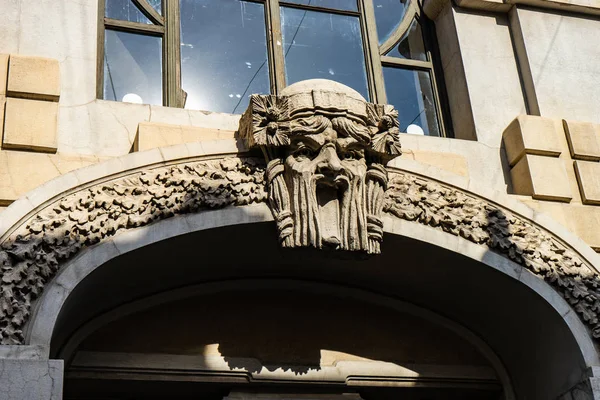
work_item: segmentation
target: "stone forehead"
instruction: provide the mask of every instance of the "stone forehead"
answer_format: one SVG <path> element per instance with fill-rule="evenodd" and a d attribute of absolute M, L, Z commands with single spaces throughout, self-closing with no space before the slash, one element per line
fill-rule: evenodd
<path fill-rule="evenodd" d="M 291 96 L 303 93 L 309 93 L 313 91 L 317 91 L 339 93 L 359 101 L 366 102 L 363 96 L 353 89 L 340 83 L 334 81 L 322 79 L 312 79 L 295 83 L 283 89 L 281 93 L 282 96 Z"/>
<path fill-rule="evenodd" d="M 289 117 L 293 118 L 313 114 L 322 114 L 329 117 L 342 116 L 346 116 L 357 121 L 365 121 L 367 117 L 367 103 L 363 97 L 356 91 L 340 83 L 321 79 L 314 79 L 296 83 L 286 88 L 282 91 L 281 96 L 287 99 L 287 105 L 289 112 Z"/>

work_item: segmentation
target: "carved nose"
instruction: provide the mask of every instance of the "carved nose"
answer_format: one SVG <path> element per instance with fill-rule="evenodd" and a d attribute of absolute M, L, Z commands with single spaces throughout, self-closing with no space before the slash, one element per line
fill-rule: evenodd
<path fill-rule="evenodd" d="M 336 150 L 334 146 L 330 144 L 325 146 L 321 151 L 320 156 L 320 160 L 317 166 L 317 172 L 326 175 L 335 175 L 345 171 L 338 156 Z"/>

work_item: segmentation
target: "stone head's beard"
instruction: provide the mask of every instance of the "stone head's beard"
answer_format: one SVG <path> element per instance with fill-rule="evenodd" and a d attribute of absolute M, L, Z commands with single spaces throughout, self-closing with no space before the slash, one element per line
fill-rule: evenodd
<path fill-rule="evenodd" d="M 343 250 L 366 250 L 368 246 L 367 225 L 365 169 L 359 168 L 354 173 L 348 168 L 345 173 L 337 175 L 333 181 L 324 178 L 312 169 L 299 168 L 299 163 L 292 159 L 288 159 L 285 166 L 286 170 L 286 185 L 288 189 L 293 221 L 293 238 L 294 246 L 312 246 L 318 248 L 328 247 Z"/>

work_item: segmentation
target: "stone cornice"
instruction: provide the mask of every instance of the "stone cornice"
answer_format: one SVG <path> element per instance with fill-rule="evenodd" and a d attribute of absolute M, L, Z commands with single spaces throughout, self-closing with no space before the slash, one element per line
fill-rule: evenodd
<path fill-rule="evenodd" d="M 14 228 L 1 244 L 0 259 L 2 278 L 0 289 L 0 332 L 2 344 L 24 344 L 23 329 L 30 316 L 32 302 L 66 262 L 87 247 L 105 240 L 121 232 L 177 215 L 196 212 L 205 209 L 267 202 L 264 161 L 252 158 L 230 157 L 203 161 L 182 161 L 175 165 L 150 167 L 82 188 L 72 190 L 41 207 Z M 387 169 L 390 177 L 382 211 L 397 218 L 429 226 L 486 247 L 520 265 L 542 278 L 567 300 L 596 338 L 600 336 L 599 312 L 600 308 L 600 279 L 595 269 L 571 246 L 539 225 L 520 215 L 491 201 L 467 192 L 409 172 Z"/>

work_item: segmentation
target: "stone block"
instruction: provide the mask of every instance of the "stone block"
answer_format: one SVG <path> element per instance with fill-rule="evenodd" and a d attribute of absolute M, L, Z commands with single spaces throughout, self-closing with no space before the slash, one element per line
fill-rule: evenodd
<path fill-rule="evenodd" d="M 2 359 L 0 363 L 0 399 L 31 400 L 58 400 L 62 399 L 63 386 L 63 360 L 38 361 L 32 360 L 20 360 Z"/>
<path fill-rule="evenodd" d="M 503 133 L 503 140 L 509 164 L 513 166 L 518 163 L 525 154 L 540 155 L 558 157 L 563 150 L 560 144 L 558 134 L 562 135 L 562 128 L 556 120 L 536 116 L 524 115 L 520 115 L 507 126 Z"/>
<path fill-rule="evenodd" d="M 558 158 L 526 154 L 517 163 L 511 170 L 512 183 L 516 194 L 532 196 L 534 199 L 559 201 L 568 202 L 572 199 L 572 193 L 570 188 L 570 184 L 564 162 Z"/>
<path fill-rule="evenodd" d="M 574 161 L 575 170 L 583 204 L 587 204 L 600 205 L 600 163 L 596 162 L 589 162 L 578 160 Z"/>
<path fill-rule="evenodd" d="M 8 67 L 9 55 L 7 54 L 0 54 L 0 96 L 5 96 L 6 94 L 7 83 L 8 75 Z"/>
<path fill-rule="evenodd" d="M 5 125 L 2 147 L 8 149 L 21 149 L 48 152 L 56 152 L 57 148 L 57 125 L 58 103 L 35 100 L 12 98 L 8 97 L 6 102 Z"/>
<path fill-rule="evenodd" d="M 591 123 L 585 122 L 575 122 L 563 120 L 563 124 L 572 158 L 581 160 L 600 161 L 600 127 Z"/>
<path fill-rule="evenodd" d="M 4 118 L 5 112 L 6 98 L 4 95 L 0 95 L 0 137 L 2 136 L 4 127 Z"/>
<path fill-rule="evenodd" d="M 58 101 L 60 93 L 60 73 L 58 61 L 54 59 L 19 55 L 11 55 L 9 62 L 9 71 L 7 91 L 9 96 L 16 97 L 39 99 L 54 101 Z"/>
<path fill-rule="evenodd" d="M 159 123 L 146 123 L 144 122 L 139 124 L 134 146 L 135 151 L 142 151 L 154 148 L 201 141 L 207 141 L 227 139 L 233 139 L 235 132 L 231 131 L 216 129 L 176 125 Z"/>

